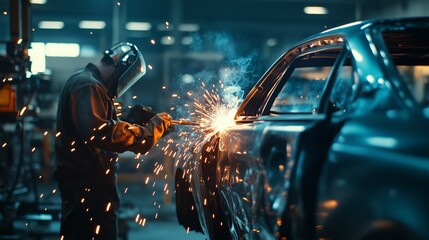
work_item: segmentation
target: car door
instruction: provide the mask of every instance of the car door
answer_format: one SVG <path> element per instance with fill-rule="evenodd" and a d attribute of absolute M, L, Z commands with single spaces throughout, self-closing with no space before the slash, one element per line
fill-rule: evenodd
<path fill-rule="evenodd" d="M 267 73 L 248 95 L 238 113 L 237 125 L 229 130 L 220 137 L 217 164 L 217 181 L 222 204 L 233 238 L 269 239 L 274 237 L 277 230 L 282 224 L 279 220 L 285 208 L 291 172 L 295 163 L 295 154 L 298 136 L 311 125 L 326 118 L 320 108 L 323 101 L 322 97 L 333 71 L 344 56 L 344 43 L 336 41 L 339 37 L 332 37 L 332 39 L 316 40 L 298 47 L 283 56 Z M 298 49 L 305 49 L 305 46 L 312 46 L 303 51 Z"/>
<path fill-rule="evenodd" d="M 366 82 L 357 96 L 352 98 L 348 119 L 335 138 L 330 148 L 319 178 L 317 204 L 315 204 L 318 229 L 316 238 L 346 239 L 428 239 L 429 209 L 427 205 L 429 198 L 424 189 L 428 189 L 429 133 L 429 121 L 424 109 L 426 100 L 429 96 L 424 87 L 429 73 L 428 48 L 429 30 L 426 23 L 425 28 L 399 28 L 395 25 L 393 31 L 386 26 L 383 33 L 375 34 L 372 39 L 384 40 L 386 48 L 379 48 L 390 55 L 383 75 L 372 74 L 377 81 L 373 82 L 370 88 Z M 370 70 L 360 66 L 360 71 L 365 75 L 371 70 L 384 68 L 373 64 Z M 337 112 L 331 119 L 339 117 Z"/>
<path fill-rule="evenodd" d="M 326 155 L 332 144 L 333 140 L 337 135 L 346 120 L 351 109 L 351 103 L 358 93 L 357 88 L 360 84 L 353 57 L 346 46 L 332 71 L 321 101 L 319 108 L 319 112 L 323 113 L 323 118 L 314 122 L 300 133 L 295 142 L 295 152 L 294 159 L 295 163 L 291 171 L 291 176 L 289 182 L 290 187 L 289 192 L 286 198 L 287 205 L 283 213 L 282 218 L 287 223 L 284 227 L 280 229 L 280 235 L 288 238 L 297 239 L 313 239 L 315 235 L 315 206 L 317 202 L 317 195 L 319 179 L 322 168 L 326 161 Z"/>

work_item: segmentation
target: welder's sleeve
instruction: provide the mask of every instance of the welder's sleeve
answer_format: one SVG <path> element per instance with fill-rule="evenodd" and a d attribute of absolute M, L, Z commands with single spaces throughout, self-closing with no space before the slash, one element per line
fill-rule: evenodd
<path fill-rule="evenodd" d="M 105 90 L 101 86 L 91 85 L 80 88 L 72 93 L 70 99 L 70 107 L 72 114 L 74 126 L 80 137 L 85 140 L 85 144 L 90 144 L 97 148 L 108 151 L 117 152 L 131 151 L 144 154 L 152 148 L 167 129 L 172 125 L 170 116 L 167 114 L 158 114 L 152 118 L 146 126 L 134 125 L 127 122 L 115 120 L 109 117 L 109 113 L 115 109 L 109 109 L 109 104 L 110 99 L 104 94 Z"/>

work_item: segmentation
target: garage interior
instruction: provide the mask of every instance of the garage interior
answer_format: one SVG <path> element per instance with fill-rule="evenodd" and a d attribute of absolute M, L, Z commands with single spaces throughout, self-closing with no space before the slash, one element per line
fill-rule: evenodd
<path fill-rule="evenodd" d="M 148 68 L 147 74 L 120 99 L 123 106 L 132 106 L 136 104 L 151 106 L 154 112 L 165 111 L 178 118 L 184 116 L 179 112 L 181 104 L 186 104 L 186 98 L 176 96 L 186 92 L 187 84 L 206 71 L 219 71 L 228 62 L 249 60 L 245 80 L 239 83 L 245 95 L 264 72 L 281 54 L 298 41 L 324 30 L 356 21 L 378 18 L 429 16 L 429 1 L 425 0 L 200 0 L 30 0 L 0 0 L 0 78 L 2 91 L 0 102 L 0 206 L 2 213 L 0 217 L 0 240 L 13 239 L 58 239 L 61 203 L 56 184 L 52 177 L 56 164 L 54 142 L 58 134 L 55 130 L 56 114 L 60 89 L 66 79 L 89 62 L 97 62 L 104 50 L 118 42 L 124 41 L 136 44 L 143 54 Z M 120 238 L 125 240 L 150 239 L 186 239 L 191 240 L 206 239 L 203 234 L 189 231 L 178 224 L 175 211 L 173 182 L 174 156 L 164 154 L 166 143 L 162 141 L 137 165 L 133 153 L 127 152 L 120 155 L 118 175 L 121 193 Z M 189 126 L 178 126 L 174 131 L 179 132 Z M 13 90 L 6 90 L 6 86 L 12 86 Z"/>

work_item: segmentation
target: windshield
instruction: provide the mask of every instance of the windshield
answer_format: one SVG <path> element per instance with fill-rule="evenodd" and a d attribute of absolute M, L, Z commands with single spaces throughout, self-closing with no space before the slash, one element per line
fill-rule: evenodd
<path fill-rule="evenodd" d="M 429 28 L 415 28 L 409 29 L 383 32 L 383 38 L 391 56 L 400 74 L 417 101 L 422 107 L 429 107 Z"/>

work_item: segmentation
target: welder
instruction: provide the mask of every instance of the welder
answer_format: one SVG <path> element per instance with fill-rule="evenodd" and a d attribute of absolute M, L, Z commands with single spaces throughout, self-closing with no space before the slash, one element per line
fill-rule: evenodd
<path fill-rule="evenodd" d="M 82 70 L 74 74 L 65 82 L 60 95 L 57 116 L 57 136 L 55 144 L 57 160 L 57 168 L 53 176 L 58 182 L 62 203 L 60 239 L 67 240 L 88 240 L 92 239 L 113 240 L 118 239 L 118 219 L 119 201 L 116 172 L 119 153 L 126 151 L 143 154 L 147 152 L 155 145 L 157 141 L 171 129 L 172 123 L 171 117 L 166 113 L 160 113 L 154 114 L 147 110 L 138 108 L 137 117 L 132 115 L 128 116 L 131 121 L 119 120 L 114 105 L 115 98 L 119 97 L 146 73 L 145 61 L 141 53 L 135 45 L 130 43 L 118 43 L 105 52 L 99 63 L 90 63 Z"/>

